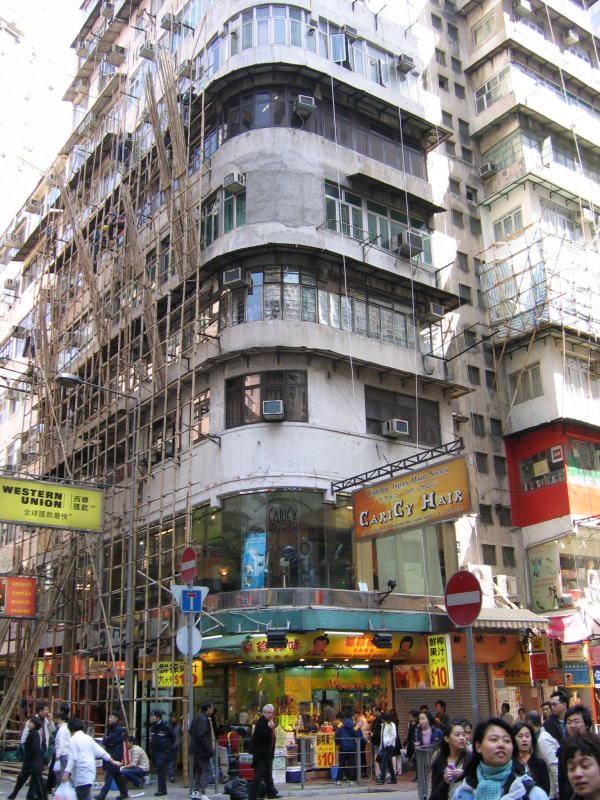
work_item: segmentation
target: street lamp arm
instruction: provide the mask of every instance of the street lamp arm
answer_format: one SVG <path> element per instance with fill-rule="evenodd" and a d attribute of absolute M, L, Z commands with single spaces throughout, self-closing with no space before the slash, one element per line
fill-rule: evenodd
<path fill-rule="evenodd" d="M 81 386 L 87 386 L 132 400 L 137 398 L 133 395 L 88 381 L 72 373 L 62 372 L 57 375 L 55 379 L 56 384 L 64 388 L 75 388 Z"/>

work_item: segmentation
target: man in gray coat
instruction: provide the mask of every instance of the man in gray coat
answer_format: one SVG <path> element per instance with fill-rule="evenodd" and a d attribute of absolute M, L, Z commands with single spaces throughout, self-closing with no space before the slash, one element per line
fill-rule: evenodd
<path fill-rule="evenodd" d="M 200 713 L 195 716 L 190 727 L 190 753 L 193 757 L 193 781 L 191 795 L 192 800 L 208 800 L 205 793 L 210 779 L 211 771 L 211 761 L 215 751 L 215 738 L 214 729 L 210 718 L 214 712 L 213 702 L 206 702 L 201 707 Z"/>

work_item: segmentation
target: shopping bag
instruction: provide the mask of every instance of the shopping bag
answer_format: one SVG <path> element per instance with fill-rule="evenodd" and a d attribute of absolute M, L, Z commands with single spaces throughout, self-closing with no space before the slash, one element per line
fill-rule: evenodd
<path fill-rule="evenodd" d="M 55 800 L 76 800 L 76 792 L 73 785 L 70 780 L 68 781 L 60 783 L 54 793 Z"/>

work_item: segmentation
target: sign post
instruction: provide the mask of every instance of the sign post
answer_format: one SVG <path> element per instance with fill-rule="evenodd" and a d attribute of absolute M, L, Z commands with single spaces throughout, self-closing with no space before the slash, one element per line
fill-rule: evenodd
<path fill-rule="evenodd" d="M 187 653 L 188 665 L 187 673 L 188 693 L 188 727 L 187 725 L 188 737 L 194 713 L 193 704 L 193 660 L 194 656 L 193 647 L 193 638 L 195 627 L 195 614 L 190 611 L 188 613 L 187 627 L 188 631 L 187 642 Z M 196 559 L 196 551 L 191 547 L 186 547 L 183 552 L 181 558 L 180 572 L 182 580 L 187 586 L 188 591 L 191 589 L 193 581 L 196 575 L 197 564 Z M 189 772 L 189 784 L 191 790 L 193 777 L 193 760 L 190 755 L 188 768 Z"/>
<path fill-rule="evenodd" d="M 446 611 L 451 621 L 458 627 L 464 627 L 466 636 L 470 686 L 472 723 L 475 725 L 478 715 L 477 691 L 472 630 L 472 624 L 479 615 L 482 605 L 482 591 L 478 580 L 472 573 L 465 570 L 460 570 L 451 576 L 447 583 L 445 591 L 445 601 Z"/>

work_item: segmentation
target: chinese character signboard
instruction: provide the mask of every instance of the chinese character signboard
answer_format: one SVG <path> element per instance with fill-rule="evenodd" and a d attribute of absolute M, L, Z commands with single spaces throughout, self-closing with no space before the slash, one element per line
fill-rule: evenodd
<path fill-rule="evenodd" d="M 529 653 L 524 653 L 518 648 L 513 657 L 509 660 L 504 662 L 504 681 L 506 686 L 513 686 L 526 685 L 531 686 L 532 681 L 531 676 L 531 667 Z"/>
<path fill-rule="evenodd" d="M 183 662 L 175 662 L 167 661 L 156 663 L 156 688 L 164 688 L 183 687 L 186 682 L 187 665 Z M 196 659 L 193 663 L 193 687 L 202 686 L 202 662 Z"/>
<path fill-rule="evenodd" d="M 453 689 L 453 672 L 452 667 L 450 638 L 449 634 L 440 634 L 428 636 L 428 654 L 429 658 L 430 688 L 436 690 L 449 689 Z"/>
<path fill-rule="evenodd" d="M 22 577 L 6 577 L 0 579 L 0 616 L 13 618 L 16 617 L 33 617 L 35 613 L 36 587 L 36 581 L 34 578 Z"/>
<path fill-rule="evenodd" d="M 441 521 L 454 519 L 470 511 L 471 505 L 465 458 L 460 457 L 356 491 L 353 496 L 355 537 L 359 541 L 402 530 L 408 530 L 433 524 Z"/>
<path fill-rule="evenodd" d="M 591 682 L 590 677 L 590 670 L 589 665 L 585 662 L 575 662 L 563 661 L 564 680 L 565 686 L 589 686 Z"/>
<path fill-rule="evenodd" d="M 0 521 L 21 524 L 73 530 L 81 530 L 96 531 L 100 530 L 102 518 L 102 492 L 98 490 L 56 483 L 25 480 L 0 478 Z"/>
<path fill-rule="evenodd" d="M 549 679 L 549 668 L 547 655 L 542 652 L 536 652 L 529 655 L 530 661 L 531 679 L 535 682 Z"/>
<path fill-rule="evenodd" d="M 316 739 L 315 758 L 315 767 L 318 769 L 326 769 L 334 766 L 336 761 L 335 756 L 335 742 L 333 733 L 317 733 Z"/>

